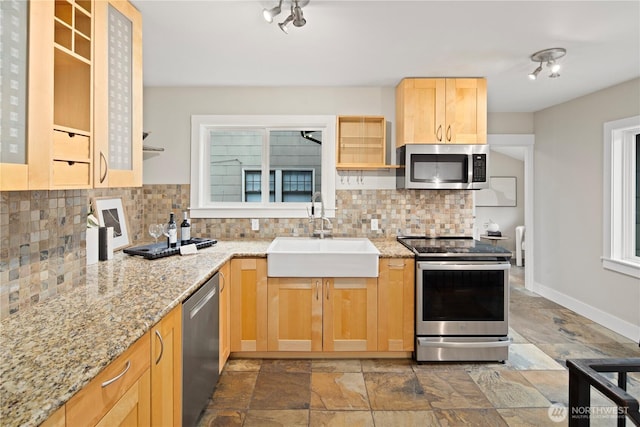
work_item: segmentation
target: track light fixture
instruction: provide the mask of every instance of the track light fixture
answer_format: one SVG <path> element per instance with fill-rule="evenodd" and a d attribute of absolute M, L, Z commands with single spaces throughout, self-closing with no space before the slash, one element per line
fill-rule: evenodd
<path fill-rule="evenodd" d="M 302 27 L 307 23 L 303 13 L 302 8 L 308 4 L 310 0 L 279 0 L 278 5 L 270 9 L 263 9 L 263 16 L 266 21 L 270 23 L 273 22 L 274 17 L 281 13 L 283 1 L 290 3 L 290 13 L 284 21 L 278 24 L 279 28 L 285 33 L 288 33 L 288 24 L 292 23 L 296 27 Z"/>
<path fill-rule="evenodd" d="M 531 55 L 530 57 L 533 62 L 539 63 L 538 67 L 533 72 L 528 75 L 529 79 L 536 80 L 538 75 L 543 70 L 543 62 L 551 71 L 550 78 L 554 78 L 559 77 L 560 64 L 556 62 L 556 60 L 565 56 L 566 54 L 566 49 L 562 48 L 551 48 L 549 49 L 541 50 Z"/>

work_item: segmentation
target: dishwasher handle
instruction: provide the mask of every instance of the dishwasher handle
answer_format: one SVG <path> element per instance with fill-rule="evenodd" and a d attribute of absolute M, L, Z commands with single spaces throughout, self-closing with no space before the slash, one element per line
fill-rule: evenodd
<path fill-rule="evenodd" d="M 217 287 L 214 287 L 211 291 L 206 294 L 201 300 L 196 303 L 194 307 L 190 310 L 189 315 L 189 319 L 193 319 L 198 313 L 215 295 L 217 291 Z"/>

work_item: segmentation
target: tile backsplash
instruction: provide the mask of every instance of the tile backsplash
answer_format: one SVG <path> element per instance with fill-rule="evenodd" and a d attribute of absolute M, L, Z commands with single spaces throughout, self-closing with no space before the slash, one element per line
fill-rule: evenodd
<path fill-rule="evenodd" d="M 151 239 L 147 232 L 149 223 L 166 223 L 169 212 L 174 212 L 178 218 L 188 209 L 190 185 L 146 185 L 141 188 L 47 191 L 0 192 L 0 319 L 61 293 L 71 291 L 84 283 L 86 275 L 86 218 L 92 198 L 99 197 L 122 197 L 129 235 L 132 244 Z M 337 190 L 336 195 L 336 217 L 331 219 L 334 236 L 353 236 L 375 238 L 394 238 L 398 235 L 459 235 L 471 236 L 473 232 L 472 194 L 466 191 L 366 190 Z M 192 235 L 222 239 L 269 239 L 280 235 L 309 236 L 312 230 L 307 218 L 285 219 L 260 219 L 260 231 L 251 231 L 250 219 L 192 219 Z M 371 219 L 378 219 L 378 231 L 371 231 Z"/>

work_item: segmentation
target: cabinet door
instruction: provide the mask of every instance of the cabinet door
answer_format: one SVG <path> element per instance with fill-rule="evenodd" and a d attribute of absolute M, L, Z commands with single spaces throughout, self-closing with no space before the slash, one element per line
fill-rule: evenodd
<path fill-rule="evenodd" d="M 323 280 L 319 278 L 268 278 L 268 351 L 322 351 L 322 328 Z"/>
<path fill-rule="evenodd" d="M 94 154 L 94 187 L 126 187 L 142 185 L 142 33 L 141 14 L 128 1 L 109 0 L 96 2 L 95 9 L 96 22 L 95 33 L 95 80 L 94 103 L 95 107 L 94 122 L 95 147 Z"/>
<path fill-rule="evenodd" d="M 395 259 L 384 258 L 380 260 L 380 272 L 378 280 L 378 351 L 413 351 L 414 345 L 415 316 L 414 311 L 414 296 L 415 260 L 407 258 L 399 258 Z"/>
<path fill-rule="evenodd" d="M 396 89 L 396 113 L 397 125 L 396 146 L 401 146 L 410 143 L 440 143 L 444 142 L 445 124 L 445 79 L 418 78 L 414 79 L 403 79 Z"/>
<path fill-rule="evenodd" d="M 487 132 L 487 108 L 486 79 L 470 79 L 458 78 L 456 79 L 446 79 L 446 117 L 445 142 L 463 144 L 486 144 Z"/>
<path fill-rule="evenodd" d="M 333 279 L 324 279 L 323 328 L 323 351 L 377 351 L 377 278 L 335 278 Z"/>
<path fill-rule="evenodd" d="M 148 368 L 143 374 L 128 390 L 100 421 L 95 427 L 117 427 L 121 426 L 132 427 L 144 427 L 150 425 L 149 393 L 150 383 L 150 371 Z"/>
<path fill-rule="evenodd" d="M 156 325 L 152 328 L 151 343 L 151 425 L 156 426 L 181 425 L 181 402 L 182 390 L 181 385 L 182 371 L 181 352 L 182 330 L 182 306 L 180 303 Z"/>
<path fill-rule="evenodd" d="M 231 261 L 231 351 L 267 351 L 267 263 L 266 258 L 236 258 Z"/>
<path fill-rule="evenodd" d="M 63 406 L 57 410 L 46 420 L 39 426 L 41 427 L 65 427 L 66 423 L 65 412 L 65 407 Z"/>
<path fill-rule="evenodd" d="M 115 419 L 124 419 L 134 410 L 138 419 L 146 420 L 145 425 L 150 424 L 150 356 L 150 334 L 148 332 L 142 337 L 100 373 L 86 386 L 69 400 L 66 405 L 66 417 L 67 425 L 74 426 L 93 426 L 114 409 L 125 395 L 128 403 L 111 415 Z M 108 422 L 104 425 L 118 425 L 118 423 Z"/>
<path fill-rule="evenodd" d="M 231 293 L 230 282 L 230 262 L 228 262 L 223 265 L 219 271 L 220 275 L 219 308 L 219 315 L 220 319 L 219 328 L 219 372 L 221 373 L 230 354 L 230 344 L 231 340 L 230 335 L 230 291 Z"/>

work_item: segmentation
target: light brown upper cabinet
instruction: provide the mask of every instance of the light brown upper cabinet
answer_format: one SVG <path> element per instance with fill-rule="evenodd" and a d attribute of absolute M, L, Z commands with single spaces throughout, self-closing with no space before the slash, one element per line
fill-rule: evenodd
<path fill-rule="evenodd" d="M 24 64 L 24 77 L 28 83 L 26 91 L 15 98 L 20 103 L 26 101 L 20 111 L 26 118 L 25 134 L 11 124 L 7 124 L 6 134 L 16 134 L 20 139 L 6 145 L 3 141 L 0 190 L 18 190 L 88 188 L 92 187 L 92 138 L 93 14 L 93 1 L 56 0 L 56 1 L 28 2 L 28 67 Z M 17 79 L 15 84 L 20 85 Z"/>
<path fill-rule="evenodd" d="M 0 161 L 0 191 L 55 189 L 79 189 L 97 187 L 141 186 L 142 182 L 142 40 L 141 15 L 128 1 L 57 0 L 22 2 L 2 17 L 3 32 L 6 26 L 12 45 L 6 52 L 16 51 L 21 54 L 14 58 L 3 58 L 19 73 L 9 83 L 16 93 L 2 92 L 3 105 L 13 105 L 9 114 L 3 115 L 1 124 L 3 136 Z"/>
<path fill-rule="evenodd" d="M 386 122 L 384 116 L 339 116 L 337 120 L 337 151 L 336 168 L 340 170 L 356 170 L 389 168 L 390 166 L 385 164 L 386 158 Z"/>
<path fill-rule="evenodd" d="M 96 23 L 95 36 L 95 45 L 94 134 L 94 160 L 95 166 L 93 172 L 94 188 L 142 186 L 142 20 L 139 11 L 127 1 L 96 1 L 95 8 Z"/>
<path fill-rule="evenodd" d="M 487 131 L 487 107 L 486 80 L 482 78 L 408 78 L 402 80 L 396 88 L 396 147 L 414 143 L 443 144 L 447 143 L 468 144 L 485 144 Z"/>

